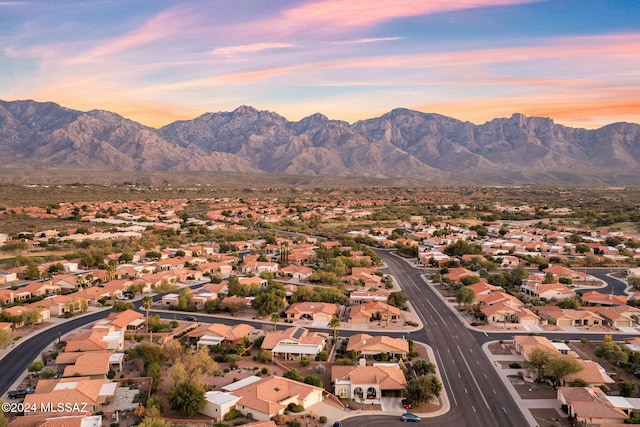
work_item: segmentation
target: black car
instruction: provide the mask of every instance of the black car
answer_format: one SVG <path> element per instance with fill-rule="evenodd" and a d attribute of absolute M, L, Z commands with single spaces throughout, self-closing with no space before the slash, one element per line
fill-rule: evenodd
<path fill-rule="evenodd" d="M 334 422 L 332 427 L 343 427 L 343 425 L 340 421 L 336 421 Z"/>
<path fill-rule="evenodd" d="M 31 394 L 35 392 L 35 390 L 31 388 L 18 388 L 18 389 L 10 391 L 9 390 L 8 397 L 12 399 L 23 398 L 28 394 Z"/>
<path fill-rule="evenodd" d="M 197 322 L 197 318 L 193 316 L 186 316 L 182 319 L 185 321 Z"/>

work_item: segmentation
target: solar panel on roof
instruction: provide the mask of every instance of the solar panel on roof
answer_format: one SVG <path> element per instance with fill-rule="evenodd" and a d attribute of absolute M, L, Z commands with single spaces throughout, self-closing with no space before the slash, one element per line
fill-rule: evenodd
<path fill-rule="evenodd" d="M 298 339 L 304 334 L 304 330 L 302 329 L 298 329 L 294 332 L 293 337 L 293 338 Z"/>

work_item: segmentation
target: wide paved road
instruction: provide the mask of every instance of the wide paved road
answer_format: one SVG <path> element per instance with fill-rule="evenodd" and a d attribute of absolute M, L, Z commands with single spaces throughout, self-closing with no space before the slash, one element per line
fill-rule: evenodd
<path fill-rule="evenodd" d="M 436 294 L 434 290 L 421 279 L 419 270 L 414 268 L 403 260 L 385 251 L 377 251 L 388 266 L 385 272 L 394 276 L 424 324 L 424 329 L 409 335 L 411 339 L 429 344 L 433 350 L 441 373 L 442 381 L 451 405 L 451 410 L 445 415 L 427 419 L 430 426 L 479 426 L 504 427 L 525 426 L 529 424 L 484 353 L 474 336 Z M 402 421 L 391 420 L 387 417 L 357 417 L 344 422 L 345 426 L 361 426 L 365 418 L 368 426 L 395 424 Z"/>

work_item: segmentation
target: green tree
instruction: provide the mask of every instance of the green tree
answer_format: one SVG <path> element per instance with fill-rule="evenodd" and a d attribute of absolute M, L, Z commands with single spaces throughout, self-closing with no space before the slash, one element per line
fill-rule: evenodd
<path fill-rule="evenodd" d="M 323 386 L 323 382 L 321 378 L 317 376 L 311 375 L 306 377 L 305 377 L 303 382 L 314 386 L 322 388 Z"/>
<path fill-rule="evenodd" d="M 198 413 L 206 404 L 204 387 L 192 381 L 186 381 L 179 384 L 170 391 L 169 396 L 169 404 L 172 409 L 180 413 L 190 417 Z"/>
<path fill-rule="evenodd" d="M 135 307 L 133 303 L 125 301 L 114 301 L 113 306 L 113 311 L 116 312 L 120 312 L 128 310 L 133 310 Z"/>
<path fill-rule="evenodd" d="M 39 377 L 44 379 L 48 379 L 56 377 L 57 373 L 51 368 L 45 368 L 39 373 Z"/>
<path fill-rule="evenodd" d="M 5 329 L 1 329 L 0 332 L 0 349 L 6 348 L 9 343 L 12 342 L 13 338 L 13 334 L 9 331 Z"/>
<path fill-rule="evenodd" d="M 297 381 L 301 381 L 302 378 L 299 371 L 297 369 L 293 368 L 283 374 L 283 377 Z"/>
<path fill-rule="evenodd" d="M 559 301 L 556 305 L 563 309 L 572 309 L 576 310 L 580 308 L 580 303 L 578 299 L 576 298 L 567 298 L 562 301 Z"/>
<path fill-rule="evenodd" d="M 278 330 L 277 329 L 277 323 L 279 322 L 280 318 L 280 317 L 279 313 L 272 313 L 271 316 L 271 322 L 273 322 L 274 327 L 274 331 Z"/>
<path fill-rule="evenodd" d="M 436 372 L 434 364 L 423 359 L 418 359 L 413 362 L 413 369 L 417 376 L 420 376 Z"/>
<path fill-rule="evenodd" d="M 556 282 L 555 277 L 553 273 L 549 272 L 547 272 L 543 281 L 544 284 L 551 284 Z"/>
<path fill-rule="evenodd" d="M 390 305 L 394 306 L 402 310 L 406 310 L 407 306 L 406 304 L 408 300 L 408 299 L 407 295 L 402 292 L 393 292 L 389 295 L 387 303 Z"/>
<path fill-rule="evenodd" d="M 542 378 L 544 374 L 550 359 L 549 353 L 545 350 L 541 348 L 534 348 L 529 355 L 529 359 L 526 364 L 528 367 L 536 373 L 536 380 Z"/>
<path fill-rule="evenodd" d="M 31 260 L 28 261 L 27 267 L 24 273 L 24 278 L 33 280 L 38 279 L 41 277 L 41 273 L 35 261 Z"/>
<path fill-rule="evenodd" d="M 189 306 L 189 301 L 191 294 L 191 289 L 189 288 L 185 288 L 180 291 L 178 295 L 178 299 L 177 308 L 180 310 L 187 310 Z"/>
<path fill-rule="evenodd" d="M 476 296 L 475 291 L 471 288 L 465 286 L 458 289 L 455 294 L 456 301 L 460 307 L 462 303 L 467 307 L 474 302 Z"/>
<path fill-rule="evenodd" d="M 435 374 L 427 374 L 409 380 L 403 393 L 403 397 L 412 404 L 416 404 L 428 402 L 435 397 L 439 397 L 442 390 L 442 384 Z"/>
<path fill-rule="evenodd" d="M 146 326 L 147 334 L 149 331 L 149 311 L 153 305 L 153 301 L 152 297 L 148 296 L 146 296 L 142 298 L 141 304 L 142 306 L 145 310 L 146 316 L 145 315 L 146 321 Z"/>
<path fill-rule="evenodd" d="M 338 332 L 337 328 L 340 326 L 341 322 L 339 318 L 335 316 L 333 316 L 328 323 L 328 327 L 330 327 L 333 331 L 333 340 L 335 341 L 337 338 Z"/>
<path fill-rule="evenodd" d="M 33 362 L 28 365 L 28 371 L 31 372 L 35 372 L 37 377 L 38 376 L 40 371 L 44 369 L 44 365 L 43 362 L 38 360 Z"/>
<path fill-rule="evenodd" d="M 546 373 L 553 381 L 555 385 L 560 385 L 564 382 L 564 378 L 568 375 L 577 373 L 584 369 L 584 368 L 576 358 L 566 355 L 558 355 L 550 358 L 546 367 Z"/>
<path fill-rule="evenodd" d="M 280 296 L 273 292 L 265 291 L 258 294 L 252 302 L 252 307 L 257 310 L 260 315 L 262 316 L 276 313 L 280 311 L 284 308 L 284 299 Z"/>
<path fill-rule="evenodd" d="M 40 312 L 36 309 L 29 309 L 31 310 L 27 310 L 22 313 L 22 320 L 25 325 L 31 327 L 40 320 Z"/>

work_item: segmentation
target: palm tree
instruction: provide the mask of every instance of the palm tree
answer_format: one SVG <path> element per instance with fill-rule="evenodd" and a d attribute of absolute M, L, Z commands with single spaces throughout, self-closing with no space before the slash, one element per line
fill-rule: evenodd
<path fill-rule="evenodd" d="M 277 324 L 280 319 L 280 317 L 279 313 L 272 313 L 271 316 L 271 321 L 273 322 L 274 326 L 274 331 L 278 330 L 277 329 Z"/>
<path fill-rule="evenodd" d="M 333 329 L 333 336 L 334 342 L 337 338 L 337 329 L 341 322 L 340 319 L 334 316 L 330 321 L 329 320 L 328 326 Z"/>
<path fill-rule="evenodd" d="M 152 307 L 153 301 L 152 297 L 148 296 L 146 296 L 142 298 L 142 305 L 146 311 L 146 328 L 148 333 L 149 331 L 149 327 L 148 323 L 149 319 L 149 314 L 148 314 L 151 307 Z"/>

